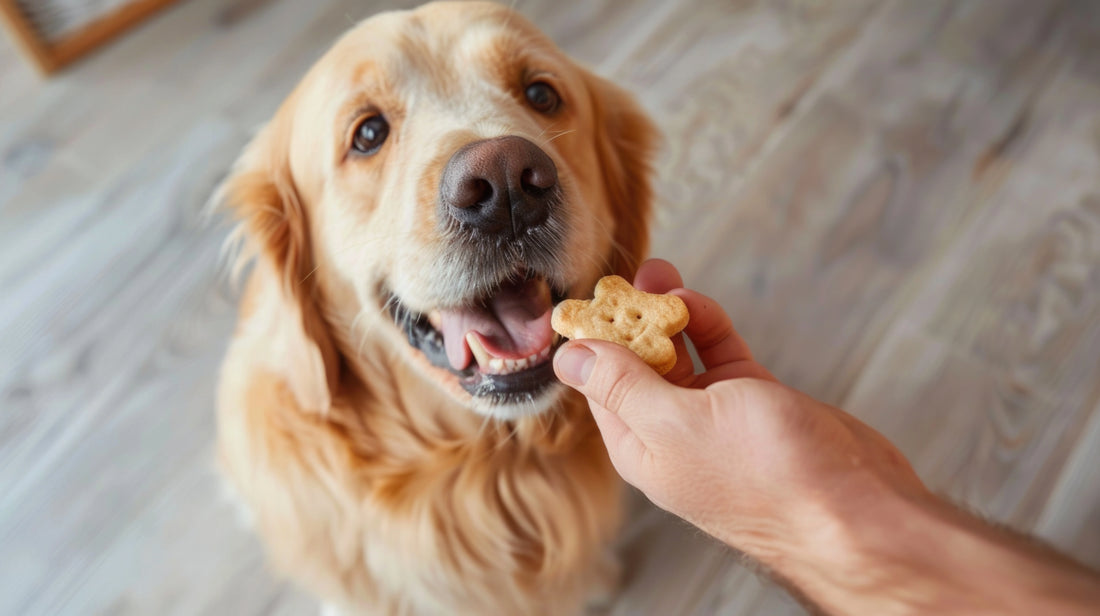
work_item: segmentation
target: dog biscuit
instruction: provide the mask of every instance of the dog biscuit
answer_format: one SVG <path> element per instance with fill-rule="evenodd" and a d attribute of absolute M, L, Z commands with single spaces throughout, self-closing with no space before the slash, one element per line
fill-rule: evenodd
<path fill-rule="evenodd" d="M 572 339 L 599 339 L 617 343 L 628 348 L 660 374 L 666 374 L 676 363 L 677 355 L 670 337 L 683 330 L 690 318 L 685 304 L 678 296 L 653 294 L 637 290 L 622 277 L 611 275 L 603 278 L 597 283 L 593 300 L 565 300 L 554 308 L 551 324 L 554 330 L 563 336 Z"/>

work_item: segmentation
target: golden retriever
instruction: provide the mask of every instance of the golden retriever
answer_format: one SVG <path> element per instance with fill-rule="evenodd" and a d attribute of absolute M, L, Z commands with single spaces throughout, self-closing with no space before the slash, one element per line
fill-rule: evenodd
<path fill-rule="evenodd" d="M 649 161 L 655 133 L 650 122 L 628 94 L 575 64 L 520 15 L 492 3 L 444 3 L 374 16 L 350 30 L 318 61 L 243 153 L 219 196 L 235 215 L 252 268 L 241 302 L 240 320 L 222 369 L 218 406 L 219 458 L 231 485 L 240 494 L 277 570 L 346 613 L 520 615 L 579 613 L 594 592 L 612 589 L 617 568 L 607 549 L 620 519 L 620 484 L 583 400 L 555 381 L 550 360 L 557 339 L 548 325 L 553 301 L 589 295 L 598 277 L 612 272 L 631 277 L 646 248 L 650 204 Z"/>

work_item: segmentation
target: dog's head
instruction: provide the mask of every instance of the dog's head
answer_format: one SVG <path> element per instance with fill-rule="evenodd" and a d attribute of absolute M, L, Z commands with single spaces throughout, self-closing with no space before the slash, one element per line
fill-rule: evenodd
<path fill-rule="evenodd" d="M 278 275 L 288 325 L 283 328 L 286 379 L 302 407 L 325 409 L 339 383 L 342 361 L 357 362 L 358 337 L 388 335 L 429 377 L 474 411 L 505 418 L 546 409 L 558 394 L 550 360 L 556 339 L 549 322 L 553 303 L 565 297 L 586 297 L 599 277 L 612 272 L 630 277 L 646 249 L 650 198 L 648 161 L 655 131 L 628 94 L 575 64 L 519 14 L 489 3 L 436 3 L 408 12 L 385 13 L 367 20 L 346 34 L 311 70 L 242 156 L 223 191 L 262 267 Z"/>

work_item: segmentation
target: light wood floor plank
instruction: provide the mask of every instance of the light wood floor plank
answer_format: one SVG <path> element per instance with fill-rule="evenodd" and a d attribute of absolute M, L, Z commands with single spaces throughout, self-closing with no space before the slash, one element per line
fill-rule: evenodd
<path fill-rule="evenodd" d="M 906 452 L 930 465 L 924 476 L 955 497 L 1026 529 L 1032 528 L 1100 395 L 1097 379 L 1100 362 L 1100 289 L 1096 282 L 1100 266 L 1100 152 L 1094 128 L 1100 125 L 1100 79 L 1083 79 L 1070 60 L 1051 69 L 1051 81 L 1021 114 L 1029 118 L 1016 140 L 991 163 L 1005 178 L 997 190 L 983 199 L 987 203 L 927 277 L 928 284 L 899 318 L 900 329 L 920 331 L 918 338 L 932 338 L 943 355 L 956 355 L 982 374 L 958 380 L 956 368 L 937 367 L 924 384 L 900 397 L 888 375 L 902 371 L 914 358 L 904 353 L 880 355 L 861 379 L 870 385 L 848 403 L 890 423 L 890 432 L 910 448 Z M 956 421 L 975 422 L 967 428 L 945 429 Z M 967 396 L 985 390 L 979 399 Z"/>
<path fill-rule="evenodd" d="M 762 360 L 787 382 L 854 412 L 898 442 L 931 486 L 994 518 L 1037 533 L 1096 566 L 1100 538 L 1100 214 L 1100 4 L 1089 0 L 982 0 L 594 1 L 519 0 L 516 5 L 571 54 L 634 91 L 666 135 L 657 164 L 659 212 L 654 252 L 679 264 L 689 284 L 720 299 Z M 220 357 L 233 324 L 236 299 L 217 269 L 225 228 L 201 224 L 199 210 L 250 135 L 339 34 L 376 10 L 413 5 L 413 1 L 188 0 L 58 79 L 42 81 L 0 41 L 0 552 L 0 614 L 311 614 L 317 602 L 267 572 L 260 547 L 221 494 L 212 459 L 214 385 Z M 803 614 L 791 597 L 742 566 L 737 556 L 636 496 L 621 543 L 627 582 L 611 614 Z"/>
<path fill-rule="evenodd" d="M 1062 550 L 1077 555 L 1081 561 L 1095 568 L 1100 568 L 1100 483 L 1096 479 L 1096 470 L 1100 465 L 1100 405 L 1091 412 L 1091 418 L 1082 432 L 1034 528 L 1034 532 Z"/>

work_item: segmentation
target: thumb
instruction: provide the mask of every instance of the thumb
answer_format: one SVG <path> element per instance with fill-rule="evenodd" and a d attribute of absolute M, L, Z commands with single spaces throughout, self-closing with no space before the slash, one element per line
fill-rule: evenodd
<path fill-rule="evenodd" d="M 618 344 L 596 340 L 586 339 L 566 343 L 554 357 L 554 367 L 559 379 L 567 385 L 576 389 L 588 399 L 591 405 L 600 407 L 616 415 L 633 428 L 651 414 L 651 409 L 671 407 L 684 404 L 679 395 L 679 389 L 665 380 L 631 351 Z"/>
<path fill-rule="evenodd" d="M 647 442 L 657 430 L 663 413 L 683 406 L 683 401 L 677 401 L 679 389 L 666 381 L 628 349 L 613 343 L 587 339 L 582 342 L 568 342 L 555 354 L 554 367 L 559 379 L 567 385 L 576 389 L 586 397 L 614 467 L 627 482 L 645 491 L 648 484 L 646 459 L 650 459 Z"/>

